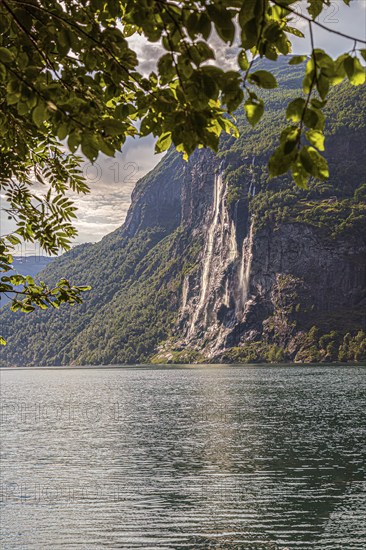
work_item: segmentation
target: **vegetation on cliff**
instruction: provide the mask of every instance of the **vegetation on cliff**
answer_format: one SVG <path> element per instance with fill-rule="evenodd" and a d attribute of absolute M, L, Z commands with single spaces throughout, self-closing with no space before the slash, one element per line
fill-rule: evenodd
<path fill-rule="evenodd" d="M 307 332 L 302 332 L 297 334 L 296 341 L 292 341 L 290 347 L 283 347 L 276 344 L 265 342 L 255 342 L 245 343 L 241 346 L 228 349 L 218 356 L 215 360 L 224 363 L 278 363 L 285 362 L 306 363 L 359 362 L 366 361 L 366 334 L 362 329 L 353 334 L 347 333 L 343 336 L 336 331 L 320 335 L 319 331 L 315 325 Z"/>

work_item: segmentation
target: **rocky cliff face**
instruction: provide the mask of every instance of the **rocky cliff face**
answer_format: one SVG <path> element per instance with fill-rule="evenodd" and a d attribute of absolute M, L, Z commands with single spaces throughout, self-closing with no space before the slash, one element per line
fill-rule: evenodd
<path fill-rule="evenodd" d="M 257 220 L 249 211 L 249 201 L 255 194 L 256 180 L 251 172 L 256 157 L 247 158 L 245 192 L 246 198 L 227 205 L 229 182 L 224 179 L 224 164 L 207 153 L 200 153 L 186 167 L 180 191 L 181 224 L 192 236 L 199 235 L 201 248 L 196 266 L 183 277 L 181 296 L 173 349 L 181 350 L 186 347 L 202 352 L 207 359 L 218 357 L 226 348 L 263 340 L 292 348 L 296 351 L 302 331 L 307 331 L 314 325 L 324 332 L 336 329 L 345 332 L 355 327 L 364 328 L 366 324 L 366 240 L 364 234 L 355 232 L 351 241 L 347 235 L 335 239 L 323 228 L 300 223 L 283 223 L 278 226 L 271 224 L 258 228 Z"/>
<path fill-rule="evenodd" d="M 228 184 L 223 173 L 224 168 L 223 164 L 213 163 L 214 170 L 205 174 L 203 179 L 200 175 L 201 185 L 205 189 L 203 202 L 201 198 L 201 212 L 191 228 L 193 234 L 198 233 L 201 237 L 201 250 L 198 267 L 184 276 L 182 298 L 179 319 L 179 330 L 184 336 L 184 342 L 189 346 L 200 347 L 203 340 L 213 353 L 225 344 L 227 336 L 243 321 L 249 296 L 249 291 L 253 246 L 254 224 L 249 215 L 247 201 L 237 201 L 231 209 L 227 205 Z M 193 170 L 191 188 L 195 190 L 195 174 Z M 245 191 L 249 191 L 251 181 L 249 177 Z"/>

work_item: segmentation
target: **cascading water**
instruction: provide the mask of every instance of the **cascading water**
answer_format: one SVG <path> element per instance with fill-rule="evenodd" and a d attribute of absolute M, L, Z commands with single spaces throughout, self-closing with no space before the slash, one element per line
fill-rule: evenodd
<path fill-rule="evenodd" d="M 254 155 L 253 158 L 252 163 L 250 169 L 252 175 L 249 187 L 248 193 L 248 197 L 254 197 L 256 192 L 255 179 L 255 174 L 254 170 L 255 162 L 256 157 Z"/>
<path fill-rule="evenodd" d="M 238 272 L 238 289 L 236 309 L 237 317 L 241 317 L 244 313 L 245 305 L 248 300 L 249 285 L 252 256 L 253 232 L 253 223 L 252 221 L 247 236 L 244 238 L 242 247 L 241 256 Z M 255 196 L 256 190 L 254 165 L 255 167 L 255 155 L 253 158 L 250 169 L 252 175 L 248 191 L 248 199 Z"/>
<path fill-rule="evenodd" d="M 185 277 L 183 281 L 182 290 L 182 301 L 181 310 L 183 313 L 185 309 L 187 304 L 188 298 L 189 286 L 189 282 L 188 277 Z"/>
<path fill-rule="evenodd" d="M 237 315 L 241 315 L 244 313 L 245 305 L 248 300 L 248 298 L 251 266 L 252 260 L 253 232 L 254 224 L 252 220 L 249 230 L 248 234 L 245 238 L 243 242 L 241 257 L 241 261 L 239 265 L 238 276 L 238 296 L 236 309 Z"/>
<path fill-rule="evenodd" d="M 236 309 L 237 316 L 243 315 L 246 302 L 248 301 L 250 270 L 252 262 L 253 230 L 253 223 L 252 221 L 247 235 L 244 239 L 241 254 L 241 259 L 238 272 L 238 297 Z M 255 156 L 253 156 L 252 164 L 250 166 L 250 170 L 252 175 L 249 186 L 248 193 L 248 198 L 255 196 L 255 173 L 254 169 L 255 163 Z"/>
<path fill-rule="evenodd" d="M 193 282 L 192 290 L 196 289 L 195 298 L 188 298 L 188 280 L 184 282 L 182 292 L 182 315 L 188 314 L 187 331 L 187 340 L 202 338 L 202 330 L 207 331 L 208 338 L 216 336 L 213 341 L 222 342 L 235 322 L 235 318 L 240 321 L 244 318 L 245 306 L 248 301 L 250 275 L 252 259 L 253 233 L 253 224 L 249 219 L 245 238 L 239 235 L 242 225 L 242 221 L 238 219 L 238 202 L 233 209 L 226 208 L 226 184 L 223 179 L 220 166 L 219 172 L 215 175 L 213 199 L 209 221 L 205 227 L 206 235 L 199 281 Z M 251 176 L 248 191 L 248 198 L 254 196 L 255 190 L 254 157 L 250 166 Z"/>
<path fill-rule="evenodd" d="M 193 316 L 189 332 L 193 331 L 198 320 L 202 315 L 205 310 L 205 324 L 207 321 L 207 312 L 206 308 L 208 300 L 211 285 L 210 284 L 212 274 L 212 264 L 214 256 L 215 235 L 220 219 L 220 213 L 221 215 L 221 237 L 223 226 L 222 205 L 224 196 L 225 186 L 221 172 L 215 175 L 214 186 L 214 205 L 212 218 L 208 228 L 206 244 L 204 253 L 202 275 L 201 280 L 199 300 Z"/>

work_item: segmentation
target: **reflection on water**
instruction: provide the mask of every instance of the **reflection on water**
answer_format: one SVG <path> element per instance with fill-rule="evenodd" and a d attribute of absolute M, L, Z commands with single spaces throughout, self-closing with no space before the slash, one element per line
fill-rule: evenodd
<path fill-rule="evenodd" d="M 283 549 L 360 550 L 366 547 L 363 425 L 366 401 L 364 369 L 360 367 L 232 367 L 166 368 L 162 367 L 78 370 L 2 370 L 2 486 L 1 521 L 4 549 L 93 549 L 104 548 L 197 549 Z"/>

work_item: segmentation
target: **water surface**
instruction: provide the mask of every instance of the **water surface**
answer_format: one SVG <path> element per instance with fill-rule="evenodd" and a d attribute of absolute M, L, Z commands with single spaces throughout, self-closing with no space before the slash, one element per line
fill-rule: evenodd
<path fill-rule="evenodd" d="M 366 399 L 365 369 L 361 367 L 267 367 L 146 367 L 111 369 L 3 370 L 1 374 L 2 406 L 2 487 L 1 520 L 3 549 L 97 549 L 101 548 L 162 549 L 281 549 L 360 550 L 366 547 L 365 515 L 364 434 Z"/>

